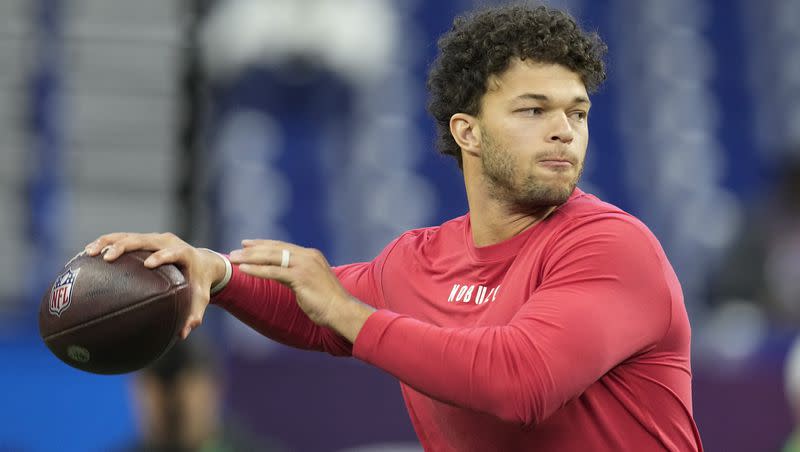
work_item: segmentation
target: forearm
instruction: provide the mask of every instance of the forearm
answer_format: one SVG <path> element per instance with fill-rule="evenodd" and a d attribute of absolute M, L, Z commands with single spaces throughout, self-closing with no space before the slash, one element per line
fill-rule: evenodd
<path fill-rule="evenodd" d="M 238 266 L 233 266 L 233 274 L 226 287 L 212 298 L 212 303 L 224 309 L 249 326 L 263 335 L 292 347 L 329 352 L 334 355 L 350 355 L 352 345 L 329 329 L 321 327 L 313 323 L 298 306 L 291 290 L 277 282 L 254 277 L 239 271 Z"/>
<path fill-rule="evenodd" d="M 525 356 L 532 353 L 511 327 L 461 328 L 442 328 L 386 311 L 379 311 L 366 323 L 354 345 L 353 355 L 390 373 L 416 390 L 443 402 L 485 413 L 508 422 L 529 425 L 538 423 L 555 411 L 568 396 L 557 392 L 568 387 L 562 383 L 560 388 L 548 379 L 549 370 L 542 364 L 538 368 Z"/>
<path fill-rule="evenodd" d="M 384 310 L 377 311 L 366 320 L 354 344 L 353 355 L 390 373 L 416 390 L 436 399 L 458 406 L 489 414 L 505 421 L 526 425 L 536 425 L 583 392 L 586 388 L 619 363 L 652 345 L 663 333 L 666 320 L 650 314 L 655 306 L 640 302 L 639 312 L 626 308 L 627 302 L 618 303 L 615 297 L 603 298 L 602 292 L 587 290 L 584 294 L 563 292 L 540 295 L 529 301 L 507 325 L 480 327 L 442 327 Z"/>

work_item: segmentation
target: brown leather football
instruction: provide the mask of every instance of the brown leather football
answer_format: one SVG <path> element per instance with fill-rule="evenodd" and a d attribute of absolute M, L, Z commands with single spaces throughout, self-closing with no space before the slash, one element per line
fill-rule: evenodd
<path fill-rule="evenodd" d="M 152 253 L 148 251 L 137 251 L 124 254 L 112 262 L 106 262 L 100 255 L 91 257 L 82 253 L 68 262 L 45 294 L 40 305 L 39 318 L 40 335 L 47 346 L 60 360 L 80 370 L 100 374 L 117 374 L 131 372 L 145 367 L 169 350 L 179 336 L 180 330 L 188 315 L 190 300 L 189 285 L 180 270 L 173 265 L 163 265 L 155 269 L 148 269 L 142 262 Z"/>

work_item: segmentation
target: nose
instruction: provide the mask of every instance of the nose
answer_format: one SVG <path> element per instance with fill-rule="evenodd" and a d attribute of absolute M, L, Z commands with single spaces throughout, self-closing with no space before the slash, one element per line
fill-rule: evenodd
<path fill-rule="evenodd" d="M 556 114 L 552 120 L 552 127 L 548 141 L 551 142 L 560 142 L 566 144 L 570 144 L 574 139 L 575 133 L 566 114 Z"/>

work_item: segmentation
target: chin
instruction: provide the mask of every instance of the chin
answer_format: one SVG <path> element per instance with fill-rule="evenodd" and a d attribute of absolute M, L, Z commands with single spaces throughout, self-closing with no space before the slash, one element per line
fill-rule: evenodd
<path fill-rule="evenodd" d="M 576 182 L 566 184 L 537 184 L 527 187 L 527 189 L 518 201 L 528 207 L 538 208 L 556 206 L 563 204 L 568 200 L 575 188 Z"/>

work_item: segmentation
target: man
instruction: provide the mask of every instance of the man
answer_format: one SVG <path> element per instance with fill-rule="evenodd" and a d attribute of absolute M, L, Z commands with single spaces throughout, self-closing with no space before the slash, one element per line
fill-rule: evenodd
<path fill-rule="evenodd" d="M 151 268 L 168 262 L 182 265 L 195 287 L 192 312 L 182 335 L 199 325 L 212 292 L 214 302 L 265 335 L 293 346 L 355 356 L 398 377 L 412 422 L 424 448 L 437 451 L 601 451 L 702 450 L 692 415 L 689 325 L 678 280 L 653 234 L 636 218 L 577 189 L 588 140 L 589 93 L 604 80 L 604 45 L 595 34 L 585 34 L 567 14 L 544 7 L 504 6 L 461 17 L 439 43 L 440 53 L 430 74 L 431 110 L 439 128 L 440 150 L 456 158 L 464 176 L 470 213 L 435 227 L 409 231 L 390 243 L 374 261 L 331 268 L 320 252 L 280 241 L 248 240 L 225 261 L 209 251 L 193 248 L 171 234 L 108 234 L 87 246 L 87 252 L 112 260 L 133 248 L 157 251 L 144 263 Z"/>
<path fill-rule="evenodd" d="M 118 451 L 137 452 L 213 452 L 236 451 L 285 451 L 281 445 L 254 437 L 239 425 L 224 420 L 222 415 L 223 379 L 219 360 L 213 347 L 201 336 L 193 335 L 191 339 L 178 343 L 154 363 L 136 374 L 132 382 L 132 401 L 140 433 L 132 442 L 121 447 Z"/>

